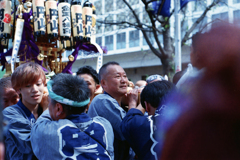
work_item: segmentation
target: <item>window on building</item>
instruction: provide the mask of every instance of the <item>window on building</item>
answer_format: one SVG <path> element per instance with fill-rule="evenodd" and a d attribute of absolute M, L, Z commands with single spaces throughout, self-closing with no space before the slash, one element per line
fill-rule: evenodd
<path fill-rule="evenodd" d="M 96 32 L 97 34 L 102 33 L 103 24 L 98 22 L 99 21 L 96 21 Z M 102 21 L 102 19 L 98 18 L 97 20 Z"/>
<path fill-rule="evenodd" d="M 105 12 L 110 12 L 114 10 L 113 4 L 113 0 L 105 0 Z"/>
<path fill-rule="evenodd" d="M 150 19 L 147 12 L 146 11 L 144 7 L 143 9 L 143 20 L 142 18 L 143 23 L 147 23 L 145 24 L 150 23 Z"/>
<path fill-rule="evenodd" d="M 121 33 L 117 34 L 117 49 L 122 49 L 126 48 L 126 33 L 124 32 L 125 33 Z"/>
<path fill-rule="evenodd" d="M 100 15 L 103 14 L 102 11 L 102 1 L 100 0 L 95 2 L 94 3 L 95 7 L 97 10 L 96 11 L 96 15 Z"/>
<path fill-rule="evenodd" d="M 234 21 L 239 27 L 240 25 L 240 10 L 235 10 L 233 13 Z"/>
<path fill-rule="evenodd" d="M 192 1 L 192 11 L 194 12 L 198 11 L 202 11 L 205 10 L 205 9 L 207 5 L 206 3 L 208 2 L 205 1 Z"/>
<path fill-rule="evenodd" d="M 155 41 L 154 37 L 153 32 L 146 32 L 147 35 L 151 43 L 153 44 Z M 148 45 L 144 37 L 143 35 L 143 45 Z"/>
<path fill-rule="evenodd" d="M 131 47 L 135 47 L 139 46 L 139 41 L 140 43 L 139 38 L 139 30 L 133 30 L 135 31 L 130 31 L 129 34 L 129 45 L 130 49 Z"/>
<path fill-rule="evenodd" d="M 105 24 L 104 30 L 105 28 L 104 32 L 114 31 L 113 30 L 114 25 L 113 27 L 113 25 L 109 24 Z M 108 23 L 109 21 L 109 23 L 113 22 L 113 14 L 112 16 L 111 14 L 107 16 L 105 20 L 106 23 Z"/>
<path fill-rule="evenodd" d="M 106 46 L 108 51 L 113 50 L 113 35 L 109 35 L 111 36 L 105 36 L 105 46 Z"/>
<path fill-rule="evenodd" d="M 219 22 L 224 21 L 228 22 L 229 18 L 228 17 L 228 12 L 223 12 L 225 13 L 221 13 L 213 15 L 212 16 L 212 21 L 214 21 L 213 24 L 214 25 Z"/>
<path fill-rule="evenodd" d="M 227 6 L 228 4 L 228 0 L 221 0 L 214 8 L 220 7 L 223 6 Z"/>
<path fill-rule="evenodd" d="M 240 0 L 233 0 L 233 4 L 240 3 Z"/>
<path fill-rule="evenodd" d="M 126 12 L 122 12 L 116 15 L 117 16 L 116 19 L 117 22 L 121 22 L 126 21 L 126 17 L 128 16 Z M 117 28 L 118 30 L 126 28 L 128 26 L 125 24 L 120 24 L 122 25 L 117 25 Z"/>
<path fill-rule="evenodd" d="M 130 10 L 129 16 L 126 16 L 129 18 L 128 21 L 133 24 L 137 22 L 135 17 L 131 11 Z M 140 14 L 140 10 L 138 9 L 134 9 L 134 11 L 138 17 Z"/>
<path fill-rule="evenodd" d="M 140 2 L 137 0 L 129 0 L 129 4 L 132 5 L 130 6 L 138 4 Z"/>
<path fill-rule="evenodd" d="M 100 46 L 102 46 L 102 37 L 97 37 L 96 39 L 96 43 Z"/>
<path fill-rule="evenodd" d="M 116 1 L 116 6 L 117 6 L 116 10 L 125 8 L 126 6 L 126 5 L 123 1 L 119 0 Z"/>
<path fill-rule="evenodd" d="M 207 31 L 207 25 L 206 27 L 207 21 L 207 17 L 203 17 L 205 18 L 201 21 L 200 22 L 193 31 L 192 34 L 196 34 L 194 33 L 201 31 L 201 33 L 203 33 Z M 199 16 L 198 18 L 194 18 L 192 19 L 192 23 L 194 23 L 198 20 Z"/>
<path fill-rule="evenodd" d="M 188 22 L 189 21 L 185 20 L 182 22 L 181 31 L 181 37 L 182 39 L 185 35 L 186 31 L 187 31 L 189 26 L 188 27 Z"/>

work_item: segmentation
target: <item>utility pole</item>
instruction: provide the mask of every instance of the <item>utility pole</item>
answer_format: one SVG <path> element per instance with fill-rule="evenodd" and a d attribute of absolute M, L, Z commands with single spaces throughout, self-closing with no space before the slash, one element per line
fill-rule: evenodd
<path fill-rule="evenodd" d="M 180 17 L 180 12 L 179 14 L 180 8 L 180 0 L 174 0 L 174 6 L 175 10 L 174 8 L 175 22 L 175 73 L 182 70 L 181 53 L 181 34 Z"/>

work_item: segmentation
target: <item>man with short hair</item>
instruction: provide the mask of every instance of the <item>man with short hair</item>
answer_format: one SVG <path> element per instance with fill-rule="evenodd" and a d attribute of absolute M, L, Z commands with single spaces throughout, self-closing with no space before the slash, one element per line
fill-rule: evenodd
<path fill-rule="evenodd" d="M 139 160 L 158 160 L 158 156 L 159 150 L 157 135 L 158 131 L 158 123 L 161 123 L 162 113 L 165 108 L 165 101 L 167 95 L 174 89 L 175 89 L 175 85 L 165 80 L 161 80 L 163 81 L 158 81 L 147 84 L 141 93 L 141 105 L 135 107 L 129 106 L 129 111 L 125 117 L 122 121 L 121 125 L 121 129 L 124 136 L 136 154 Z M 150 116 L 144 116 L 143 110 L 146 110 Z M 136 94 L 132 94 L 132 96 L 137 96 Z"/>
<path fill-rule="evenodd" d="M 84 66 L 80 68 L 79 68 L 76 74 L 80 77 L 84 79 L 87 82 L 88 86 L 89 90 L 90 88 L 90 101 L 89 105 L 90 105 L 91 102 L 95 95 L 96 90 L 100 87 L 99 83 L 98 74 L 91 66 Z M 88 105 L 87 111 L 89 107 Z"/>
<path fill-rule="evenodd" d="M 111 124 L 113 128 L 114 134 L 114 149 L 115 159 L 120 160 L 124 160 L 131 159 L 129 158 L 134 155 L 130 154 L 129 156 L 129 148 L 130 148 L 123 135 L 120 129 L 120 125 L 122 121 L 126 114 L 126 112 L 120 107 L 122 98 L 124 97 L 127 92 L 128 83 L 128 79 L 126 74 L 123 68 L 116 62 L 108 62 L 102 66 L 99 72 L 100 82 L 101 80 L 101 85 L 104 91 L 104 94 L 97 95 L 93 100 L 91 104 L 90 105 L 88 113 L 91 117 L 100 116 L 106 118 Z M 135 101 L 131 99 L 129 101 L 129 106 L 136 106 L 136 101 Z"/>
<path fill-rule="evenodd" d="M 49 95 L 49 104 L 48 106 L 49 110 L 47 110 L 41 115 L 32 129 L 31 136 L 31 140 L 33 151 L 38 159 L 75 159 L 79 160 L 92 159 L 110 160 L 114 159 L 113 142 L 114 139 L 111 124 L 106 119 L 99 117 L 90 118 L 85 112 L 89 102 L 90 102 L 88 86 L 84 80 L 76 76 L 61 73 L 55 76 L 53 80 L 50 80 L 47 84 Z"/>
<path fill-rule="evenodd" d="M 3 108 L 5 108 L 9 106 L 11 106 L 15 104 L 19 101 L 19 96 L 17 92 L 12 88 L 11 77 L 7 77 L 0 79 L 0 91 L 2 95 L 1 97 L 4 99 L 2 99 L 3 101 Z"/>

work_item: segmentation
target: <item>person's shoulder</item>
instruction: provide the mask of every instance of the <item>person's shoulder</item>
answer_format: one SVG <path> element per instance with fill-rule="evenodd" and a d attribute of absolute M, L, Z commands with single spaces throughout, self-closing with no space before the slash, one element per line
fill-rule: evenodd
<path fill-rule="evenodd" d="M 110 122 L 106 119 L 104 117 L 96 116 L 97 117 L 93 117 L 93 122 L 99 124 L 105 129 L 109 131 L 112 131 L 113 133 L 113 130 Z"/>
<path fill-rule="evenodd" d="M 17 114 L 21 113 L 21 108 L 16 104 L 8 107 L 7 107 L 2 111 L 3 115 L 6 115 Z"/>
<path fill-rule="evenodd" d="M 96 105 L 103 104 L 110 104 L 108 103 L 118 104 L 116 100 L 109 95 L 107 94 L 100 94 L 95 97 L 94 98 L 91 103 L 91 105 L 95 105 L 96 103 Z"/>
<path fill-rule="evenodd" d="M 97 116 L 95 117 L 93 117 L 93 122 L 100 123 L 108 125 L 111 125 L 109 121 L 103 117 Z"/>

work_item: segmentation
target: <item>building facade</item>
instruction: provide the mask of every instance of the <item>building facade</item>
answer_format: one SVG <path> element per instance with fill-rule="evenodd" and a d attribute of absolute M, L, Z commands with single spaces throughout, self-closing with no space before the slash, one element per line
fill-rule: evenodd
<path fill-rule="evenodd" d="M 162 66 L 159 58 L 151 52 L 140 30 L 133 28 L 126 27 L 123 25 L 110 25 L 97 23 L 96 32 L 97 30 L 96 41 L 100 46 L 106 46 L 108 53 L 103 55 L 103 64 L 109 61 L 117 61 L 125 70 L 129 79 L 135 83 L 137 80 L 144 79 L 148 76 L 154 74 L 162 74 Z M 233 23 L 236 21 L 240 20 L 240 0 L 222 0 L 219 4 L 211 9 L 207 14 L 203 21 L 201 21 L 191 34 L 193 34 L 199 31 L 205 32 L 218 22 L 223 21 Z M 124 2 L 117 0 L 92 0 L 91 2 L 96 6 L 97 20 L 106 20 L 107 22 L 125 20 L 134 23 L 134 19 L 129 10 Z M 213 0 L 202 0 L 200 1 L 192 1 L 187 4 L 186 12 L 186 16 L 182 22 L 181 33 L 182 39 L 185 33 L 201 15 L 207 6 L 211 4 Z M 77 61 L 73 65 L 72 71 L 75 72 L 81 67 L 85 65 L 89 65 L 96 69 L 97 55 L 99 54 L 80 51 Z M 136 12 L 142 22 L 148 25 L 149 21 L 144 6 L 140 0 L 127 0 L 128 2 Z M 182 68 L 184 69 L 190 61 L 189 52 L 190 54 L 191 39 L 182 48 Z M 171 32 L 171 36 L 174 37 L 174 16 L 172 16 L 170 20 Z M 161 34 L 159 34 L 160 43 L 163 43 L 163 38 Z M 171 8 L 172 10 L 174 5 L 172 0 Z M 69 53 L 65 53 L 65 58 L 67 58 Z M 152 36 L 153 35 L 149 34 L 151 40 Z M 240 23 L 236 22 L 238 26 Z"/>

